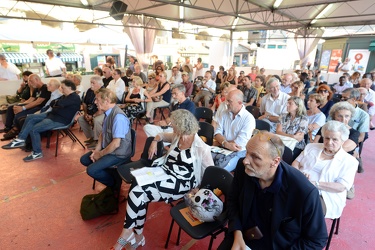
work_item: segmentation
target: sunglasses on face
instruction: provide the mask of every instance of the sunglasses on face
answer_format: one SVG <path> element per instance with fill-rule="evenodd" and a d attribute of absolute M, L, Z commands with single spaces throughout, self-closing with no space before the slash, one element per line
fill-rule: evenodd
<path fill-rule="evenodd" d="M 328 90 L 319 90 L 318 93 L 328 93 Z"/>

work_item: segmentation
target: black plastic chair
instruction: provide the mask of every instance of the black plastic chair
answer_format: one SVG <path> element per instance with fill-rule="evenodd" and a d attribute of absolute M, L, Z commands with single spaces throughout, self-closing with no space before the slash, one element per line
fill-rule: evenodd
<path fill-rule="evenodd" d="M 333 234 L 334 232 L 337 236 L 338 234 L 339 227 L 340 221 L 340 217 L 335 219 L 334 220 L 333 218 L 332 223 L 328 239 L 327 244 L 325 250 L 328 250 L 329 249 Z"/>
<path fill-rule="evenodd" d="M 269 131 L 271 130 L 271 125 L 267 122 L 262 120 L 256 119 L 256 129 L 260 130 L 264 130 Z"/>
<path fill-rule="evenodd" d="M 157 143 L 157 152 L 156 157 L 155 155 L 153 159 L 148 159 L 148 151 L 151 144 L 154 138 L 155 137 L 148 137 L 146 140 L 144 148 L 140 159 L 137 161 L 122 164 L 117 167 L 117 170 L 121 178 L 127 183 L 132 183 L 133 176 L 131 175 L 130 171 L 133 169 L 138 169 L 144 167 L 150 167 L 154 159 L 161 157 L 163 154 L 163 142 L 161 141 Z"/>
<path fill-rule="evenodd" d="M 258 107 L 254 106 L 246 106 L 246 110 L 252 114 L 255 119 L 259 119 L 258 118 L 260 115 L 260 109 Z"/>
<path fill-rule="evenodd" d="M 198 135 L 200 136 L 204 136 L 206 139 L 206 144 L 210 146 L 214 145 L 213 144 L 214 132 L 214 128 L 210 123 L 204 122 L 199 122 L 200 130 L 198 131 Z"/>
<path fill-rule="evenodd" d="M 160 115 L 160 120 L 165 120 L 166 118 L 164 114 L 164 110 L 167 109 L 170 114 L 171 108 L 170 110 L 170 105 L 166 105 L 166 106 L 157 107 L 154 111 L 154 114 L 153 118 L 155 119 L 157 111 L 159 111 Z"/>
<path fill-rule="evenodd" d="M 285 146 L 284 148 L 284 152 L 282 158 L 282 160 L 290 165 L 291 163 L 292 165 L 293 159 L 293 152 L 290 148 Z"/>
<path fill-rule="evenodd" d="M 64 137 L 64 134 L 68 136 L 73 142 L 77 142 L 78 141 L 83 148 L 84 149 L 86 148 L 70 129 L 74 124 L 75 120 L 75 117 L 80 114 L 80 111 L 77 111 L 75 115 L 73 117 L 70 123 L 64 126 L 58 127 L 55 128 L 50 130 L 52 133 L 52 131 L 56 131 L 56 140 L 55 157 L 57 157 L 58 147 L 59 140 L 59 136 L 61 133 Z M 51 134 L 49 133 L 47 133 L 47 146 L 45 147 L 49 148 L 50 146 L 50 140 Z"/>
<path fill-rule="evenodd" d="M 211 124 L 213 115 L 213 111 L 210 109 L 206 107 L 197 107 L 195 111 L 195 116 L 198 121 L 200 121 L 200 119 L 204 119 L 205 121 L 206 122 Z"/>
<path fill-rule="evenodd" d="M 124 162 L 121 162 L 116 165 L 115 165 L 109 168 L 117 168 L 117 165 L 120 165 L 131 161 L 131 156 L 132 158 L 135 154 L 136 148 L 136 131 L 133 129 L 130 130 L 131 134 L 132 146 L 132 150 L 131 154 L 129 158 L 124 159 Z M 96 179 L 94 179 L 93 182 L 92 188 L 94 191 L 96 184 Z"/>
<path fill-rule="evenodd" d="M 206 237 L 210 235 L 211 237 L 208 249 L 210 250 L 212 247 L 213 240 L 221 233 L 227 230 L 226 226 L 227 220 L 225 205 L 223 213 L 219 216 L 217 220 L 213 222 L 206 222 L 195 226 L 191 226 L 189 222 L 184 218 L 180 211 L 182 209 L 187 207 L 184 201 L 182 201 L 175 206 L 171 208 L 170 213 L 172 217 L 172 221 L 170 227 L 166 243 L 164 248 L 168 248 L 168 245 L 173 227 L 175 221 L 180 227 L 179 229 L 178 236 L 176 244 L 178 246 L 180 241 L 180 237 L 181 229 L 183 230 L 194 239 L 201 239 Z M 229 172 L 224 169 L 217 167 L 211 167 L 206 168 L 202 181 L 201 187 L 205 187 L 208 186 L 212 189 L 220 189 L 224 195 L 226 197 L 229 192 L 232 183 L 233 177 Z"/>

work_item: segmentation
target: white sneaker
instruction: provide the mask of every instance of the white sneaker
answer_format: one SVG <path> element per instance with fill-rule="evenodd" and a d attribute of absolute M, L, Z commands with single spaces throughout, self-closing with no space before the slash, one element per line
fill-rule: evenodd
<path fill-rule="evenodd" d="M 26 163 L 27 162 L 35 160 L 43 157 L 43 154 L 41 153 L 36 153 L 32 152 L 32 153 L 23 159 Z"/>
<path fill-rule="evenodd" d="M 4 149 L 8 149 L 19 148 L 25 146 L 25 140 L 17 139 L 13 139 L 11 142 L 1 147 Z"/>

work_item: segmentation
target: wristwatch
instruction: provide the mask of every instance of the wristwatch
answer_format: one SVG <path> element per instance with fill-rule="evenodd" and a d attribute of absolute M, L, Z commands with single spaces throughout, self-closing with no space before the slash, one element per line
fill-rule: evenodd
<path fill-rule="evenodd" d="M 221 144 L 224 149 L 224 145 L 226 141 L 226 140 L 223 140 Z"/>
<path fill-rule="evenodd" d="M 266 119 L 269 119 L 270 115 L 268 115 L 267 114 Z"/>

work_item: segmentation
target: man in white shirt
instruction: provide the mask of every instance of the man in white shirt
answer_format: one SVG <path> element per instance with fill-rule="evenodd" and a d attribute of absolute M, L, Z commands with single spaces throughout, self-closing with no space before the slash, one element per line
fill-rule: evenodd
<path fill-rule="evenodd" d="M 345 76 L 341 76 L 339 79 L 339 83 L 336 83 L 333 87 L 334 91 L 335 89 L 335 94 L 339 94 L 341 95 L 344 90 L 348 88 L 351 88 L 350 85 L 348 85 L 346 81 L 346 77 Z"/>
<path fill-rule="evenodd" d="M 123 101 L 123 94 L 125 91 L 125 84 L 121 77 L 121 70 L 119 69 L 115 69 L 113 72 L 113 79 L 108 85 L 106 88 L 107 88 L 114 92 L 116 95 L 118 99 L 118 102 L 116 103 L 122 103 Z"/>
<path fill-rule="evenodd" d="M 293 76 L 291 74 L 287 73 L 288 74 L 284 74 L 283 81 L 281 85 L 280 86 L 280 91 L 285 93 L 287 94 L 291 93 L 292 89 L 291 90 L 292 79 L 293 81 Z"/>
<path fill-rule="evenodd" d="M 17 68 L 17 66 L 12 63 L 8 62 L 7 63 L 6 57 L 4 54 L 0 54 L 0 81 L 4 81 L 19 80 L 21 71 Z"/>
<path fill-rule="evenodd" d="M 48 48 L 47 52 L 46 52 L 49 58 L 45 60 L 46 72 L 49 78 L 50 77 L 59 77 L 66 73 L 66 67 L 62 61 L 61 60 L 61 59 L 54 57 L 54 54 L 52 50 Z"/>
<path fill-rule="evenodd" d="M 280 91 L 280 81 L 276 78 L 271 78 L 267 81 L 266 86 L 267 92 L 268 94 L 263 97 L 261 102 L 260 111 L 263 114 L 257 119 L 263 120 L 267 122 L 271 125 L 271 132 L 276 133 L 276 125 L 279 121 L 279 117 L 282 113 L 286 113 L 286 106 L 287 102 L 290 97 L 289 95 Z"/>
<path fill-rule="evenodd" d="M 199 102 L 203 99 L 204 101 L 204 105 L 205 107 L 209 107 L 209 102 L 215 92 L 216 88 L 216 84 L 211 78 L 211 73 L 210 71 L 206 71 L 202 84 L 199 91 L 194 98 L 194 104 L 195 102 L 196 106 L 199 106 Z"/>
<path fill-rule="evenodd" d="M 213 152 L 213 158 L 216 166 L 224 167 L 228 171 L 233 171 L 236 167 L 238 160 L 246 155 L 246 144 L 250 139 L 255 128 L 255 120 L 251 113 L 247 111 L 243 103 L 243 94 L 241 90 L 236 89 L 229 92 L 226 98 L 227 104 L 227 110 L 223 111 L 223 115 L 217 121 L 217 127 L 214 134 L 217 143 L 222 147 L 231 151 L 233 151 L 234 157 L 229 157 L 229 162 L 219 159 Z M 225 166 L 222 165 L 223 161 Z"/>
<path fill-rule="evenodd" d="M 172 69 L 172 75 L 170 79 L 169 78 L 169 83 L 172 84 L 178 84 L 182 83 L 182 79 L 181 74 L 178 69 L 177 66 L 174 66 Z"/>

